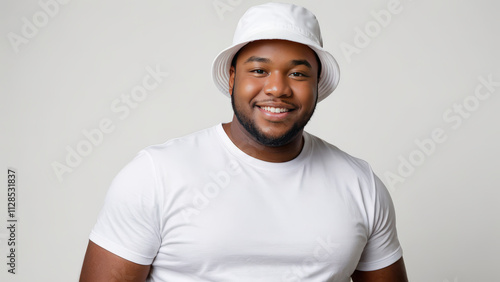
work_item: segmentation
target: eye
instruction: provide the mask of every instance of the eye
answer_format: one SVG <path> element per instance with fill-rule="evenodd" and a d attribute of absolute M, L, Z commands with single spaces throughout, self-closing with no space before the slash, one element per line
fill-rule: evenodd
<path fill-rule="evenodd" d="M 250 71 L 253 72 L 257 74 L 265 74 L 265 71 L 261 69 L 257 69 Z"/>
<path fill-rule="evenodd" d="M 294 72 L 290 74 L 291 76 L 300 77 L 308 77 L 304 74 L 299 72 Z"/>

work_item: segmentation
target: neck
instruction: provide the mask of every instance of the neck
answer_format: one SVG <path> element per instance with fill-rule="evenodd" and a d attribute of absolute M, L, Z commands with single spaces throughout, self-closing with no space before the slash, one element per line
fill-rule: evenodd
<path fill-rule="evenodd" d="M 253 157 L 264 161 L 273 162 L 284 162 L 292 160 L 299 155 L 302 149 L 304 141 L 302 136 L 303 130 L 287 144 L 279 147 L 271 147 L 263 145 L 256 140 L 238 121 L 234 116 L 233 121 L 222 125 L 226 133 L 230 139 L 240 150 Z"/>

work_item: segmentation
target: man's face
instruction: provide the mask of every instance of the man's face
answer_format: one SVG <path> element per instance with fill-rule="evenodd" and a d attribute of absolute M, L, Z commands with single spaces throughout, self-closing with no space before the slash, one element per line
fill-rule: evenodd
<path fill-rule="evenodd" d="M 262 40 L 249 43 L 240 50 L 236 62 L 236 68 L 231 66 L 229 88 L 234 112 L 241 125 L 261 144 L 274 147 L 287 144 L 302 133 L 304 127 L 312 116 L 317 102 L 318 76 L 318 63 L 314 51 L 305 45 L 283 40 Z"/>

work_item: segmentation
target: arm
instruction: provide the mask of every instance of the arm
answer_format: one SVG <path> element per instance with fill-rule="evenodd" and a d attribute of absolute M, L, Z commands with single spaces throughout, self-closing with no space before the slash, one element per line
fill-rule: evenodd
<path fill-rule="evenodd" d="M 378 270 L 372 271 L 360 271 L 356 270 L 352 275 L 353 282 L 408 282 L 408 280 L 404 263 L 403 258 L 402 258 L 389 266 Z"/>
<path fill-rule="evenodd" d="M 143 265 L 137 264 L 122 258 L 104 249 L 91 241 L 89 243 L 83 264 L 80 278 L 80 282 L 116 282 L 120 281 L 135 282 L 144 282 L 149 273 L 150 269 L 150 265 Z"/>

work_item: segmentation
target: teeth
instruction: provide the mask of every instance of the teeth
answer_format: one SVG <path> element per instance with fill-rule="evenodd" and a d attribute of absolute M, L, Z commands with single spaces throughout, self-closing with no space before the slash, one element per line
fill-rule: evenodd
<path fill-rule="evenodd" d="M 289 110 L 285 108 L 281 108 L 269 107 L 265 106 L 267 107 L 262 107 L 262 109 L 263 109 L 270 112 L 275 113 L 279 113 L 288 112 Z"/>

